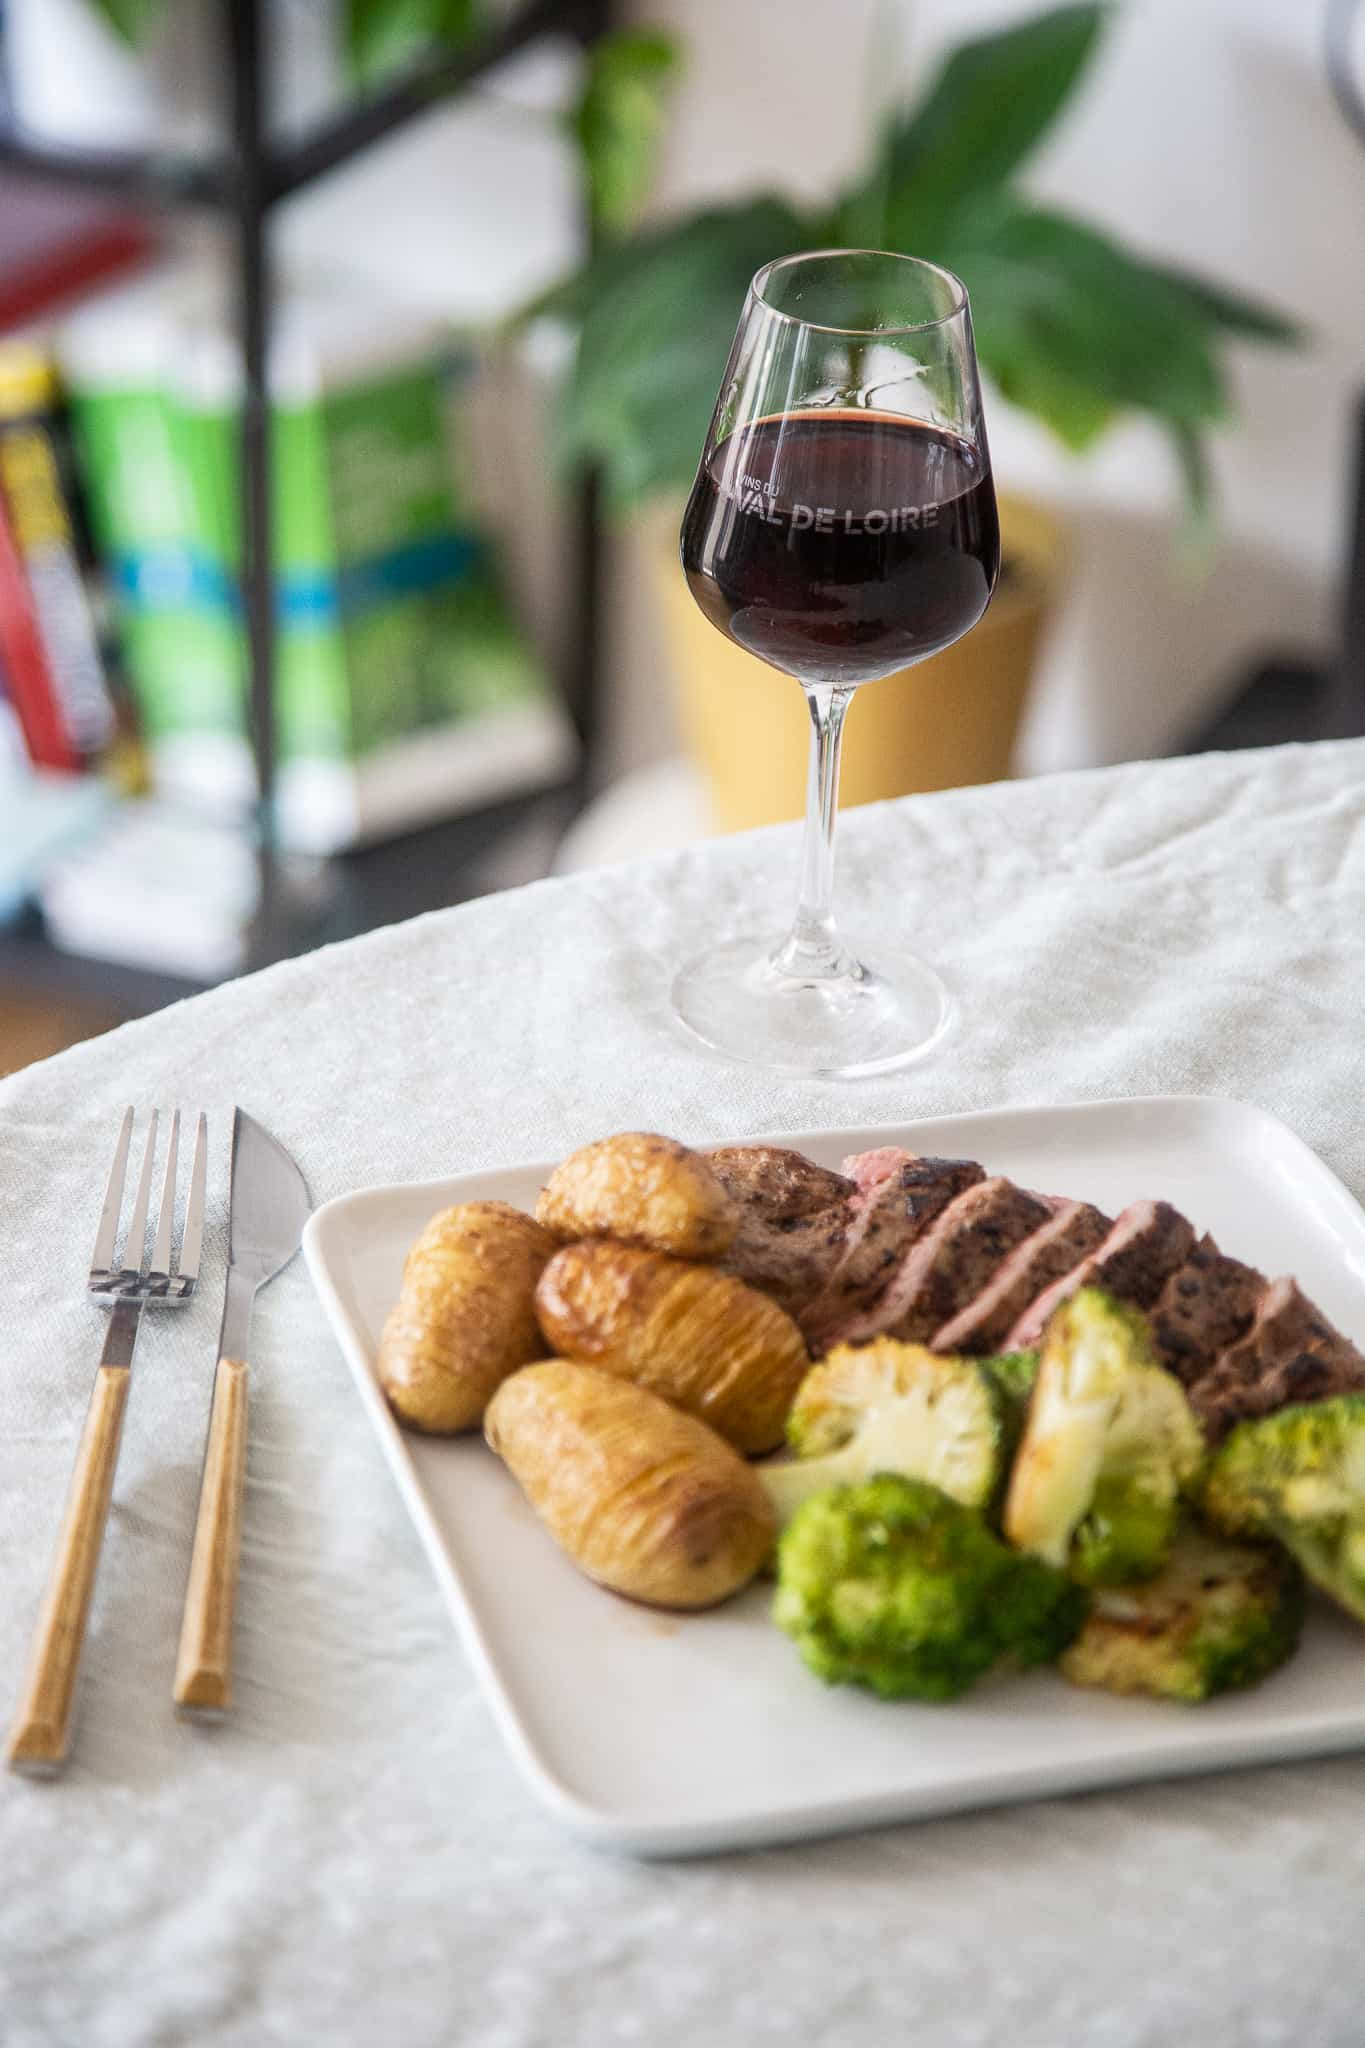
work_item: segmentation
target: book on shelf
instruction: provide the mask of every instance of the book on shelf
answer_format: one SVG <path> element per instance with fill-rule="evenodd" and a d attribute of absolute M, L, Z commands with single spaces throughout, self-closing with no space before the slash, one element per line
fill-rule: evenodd
<path fill-rule="evenodd" d="M 0 662 L 3 666 L 8 694 L 33 766 L 73 774 L 81 763 L 62 715 L 60 701 L 23 560 L 11 526 L 7 508 L 0 497 Z"/>
<path fill-rule="evenodd" d="M 98 759 L 114 735 L 115 709 L 105 669 L 80 533 L 74 469 L 60 416 L 57 372 L 50 356 L 30 343 L 0 340 L 0 509 L 27 593 L 20 640 L 36 639 L 42 660 L 30 649 L 23 662 L 26 702 L 42 685 L 51 702 L 37 722 L 42 765 L 75 768 Z M 19 606 L 11 564 L 10 601 Z"/>
<path fill-rule="evenodd" d="M 442 325 L 333 291 L 285 294 L 271 361 L 278 838 L 285 847 L 322 854 L 567 779 L 577 756 L 572 727 L 503 590 L 495 548 L 470 495 L 464 446 L 471 351 Z M 223 819 L 243 816 L 255 789 L 247 733 L 247 663 L 239 590 L 239 352 L 230 330 L 193 287 L 157 282 L 67 325 L 60 346 L 95 529 L 112 571 L 126 659 L 158 791 Z"/>
<path fill-rule="evenodd" d="M 5 674 L 3 663 L 0 663 L 0 790 L 9 791 L 31 775 L 33 768 L 25 737 Z"/>

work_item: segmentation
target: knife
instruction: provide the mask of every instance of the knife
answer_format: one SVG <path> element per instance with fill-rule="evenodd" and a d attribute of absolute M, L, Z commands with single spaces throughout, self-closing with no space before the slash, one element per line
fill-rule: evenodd
<path fill-rule="evenodd" d="M 265 1128 L 239 1107 L 235 1111 L 231 1149 L 228 1271 L 207 1445 L 174 1683 L 174 1702 L 182 1714 L 215 1719 L 228 1712 L 232 1696 L 232 1636 L 239 1568 L 248 1414 L 248 1341 L 255 1296 L 295 1255 L 312 1205 L 305 1180 L 291 1156 Z"/>

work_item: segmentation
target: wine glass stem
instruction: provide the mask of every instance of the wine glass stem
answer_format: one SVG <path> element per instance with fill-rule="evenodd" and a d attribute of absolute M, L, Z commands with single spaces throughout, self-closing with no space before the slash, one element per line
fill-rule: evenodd
<path fill-rule="evenodd" d="M 773 958 L 773 965 L 782 973 L 808 978 L 829 979 L 845 973 L 849 965 L 838 936 L 833 915 L 834 863 L 842 730 L 852 691 L 828 685 L 804 685 L 812 726 L 812 733 L 799 901 L 793 928 Z"/>

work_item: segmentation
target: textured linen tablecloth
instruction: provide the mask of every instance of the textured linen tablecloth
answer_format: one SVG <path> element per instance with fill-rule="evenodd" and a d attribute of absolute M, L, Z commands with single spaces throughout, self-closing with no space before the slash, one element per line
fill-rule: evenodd
<path fill-rule="evenodd" d="M 528 889 L 409 923 L 235 984 L 27 1071 L 0 1088 L 0 1675 L 13 1698 L 88 1393 L 100 1326 L 78 1285 L 118 1111 L 126 1101 L 207 1107 L 214 1137 L 203 1308 L 144 1327 L 87 1657 L 76 1756 L 63 1782 L 0 1784 L 0 2040 L 6 2048 L 335 2042 L 426 2048 L 608 2048 L 608 2044 L 933 2043 L 935 2048 L 1358 2047 L 1365 2038 L 1365 1758 L 1106 1793 L 699 1864 L 639 1865 L 580 1847 L 537 1809 L 504 1754 L 299 1261 L 258 1304 L 235 1722 L 212 1732 L 176 1724 L 168 1704 L 222 1281 L 225 1144 L 234 1099 L 264 1119 L 297 1155 L 318 1201 L 369 1182 L 428 1177 L 556 1154 L 610 1129 L 645 1125 L 703 1141 L 992 1106 L 1168 1091 L 1241 1095 L 1285 1117 L 1358 1194 L 1365 1187 L 1365 742 L 1117 769 L 872 807 L 845 820 L 840 887 L 854 937 L 916 943 L 945 965 L 964 1000 L 960 1023 L 930 1062 L 869 1084 L 806 1084 L 712 1062 L 669 1031 L 669 968 L 709 939 L 781 919 L 792 888 L 797 839 L 786 829 Z"/>

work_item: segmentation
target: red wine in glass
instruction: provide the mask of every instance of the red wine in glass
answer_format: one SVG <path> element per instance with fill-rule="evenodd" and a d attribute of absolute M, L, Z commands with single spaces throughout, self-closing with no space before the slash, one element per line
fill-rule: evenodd
<path fill-rule="evenodd" d="M 691 592 L 710 622 L 742 648 L 796 679 L 805 695 L 813 732 L 807 815 L 796 916 L 784 940 L 736 936 L 682 967 L 672 986 L 675 1015 L 707 1046 L 739 1059 L 781 1071 L 842 1078 L 886 1072 L 936 1044 L 951 1015 L 951 999 L 937 970 L 899 942 L 920 877 L 910 873 L 888 894 L 873 967 L 844 947 L 833 916 L 833 882 L 840 739 L 845 715 L 858 686 L 889 678 L 949 646 L 978 623 L 990 600 L 999 568 L 999 535 L 967 296 L 959 280 L 929 262 L 873 250 L 829 250 L 771 262 L 753 278 L 681 527 L 682 563 Z"/>
<path fill-rule="evenodd" d="M 977 622 L 988 604 L 1000 562 L 998 519 L 988 461 L 968 440 L 948 430 L 896 414 L 846 408 L 810 409 L 758 420 L 719 443 L 698 476 L 681 529 L 682 558 L 691 592 L 706 616 L 733 641 L 781 670 L 846 687 L 890 674 L 951 645 Z"/>

